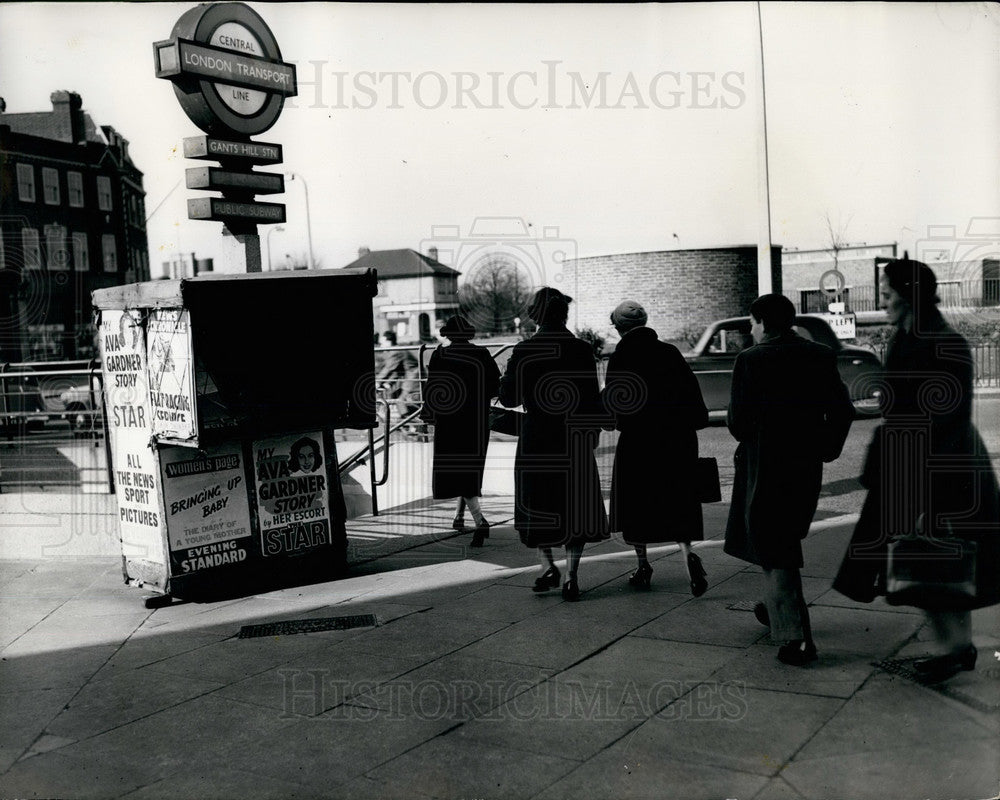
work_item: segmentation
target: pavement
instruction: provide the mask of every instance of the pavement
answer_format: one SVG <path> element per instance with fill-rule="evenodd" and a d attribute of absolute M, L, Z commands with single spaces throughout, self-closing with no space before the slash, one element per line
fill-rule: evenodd
<path fill-rule="evenodd" d="M 652 589 L 632 591 L 625 582 L 635 562 L 631 549 L 615 538 L 585 551 L 579 603 L 565 602 L 558 591 L 536 596 L 530 589 L 539 568 L 512 528 L 513 497 L 493 494 L 482 501 L 494 526 L 484 548 L 469 549 L 470 535 L 451 531 L 452 503 L 413 502 L 348 522 L 352 567 L 347 578 L 213 603 L 182 603 L 146 610 L 142 591 L 124 585 L 116 556 L 1 561 L 0 570 L 0 797 L 15 798 L 474 798 L 852 798 L 989 798 L 999 789 L 1000 628 L 996 608 L 974 612 L 977 667 L 936 688 L 912 680 L 912 659 L 930 648 L 930 634 L 916 610 L 854 603 L 828 588 L 856 516 L 821 510 L 805 545 L 804 582 L 820 658 L 802 669 L 779 664 L 767 631 L 749 611 L 762 586 L 758 570 L 721 552 L 727 503 L 705 505 L 707 541 L 697 545 L 711 584 L 704 597 L 691 597 L 681 556 L 674 545 L 651 547 Z"/>

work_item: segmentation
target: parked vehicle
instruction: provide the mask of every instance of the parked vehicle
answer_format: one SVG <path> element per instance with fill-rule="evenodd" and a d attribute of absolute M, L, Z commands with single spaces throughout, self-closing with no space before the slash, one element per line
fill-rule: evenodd
<path fill-rule="evenodd" d="M 37 378 L 32 368 L 22 364 L 0 364 L 0 434 L 11 437 L 20 432 L 40 428 L 45 424 L 46 418 L 45 407 Z"/>
<path fill-rule="evenodd" d="M 736 317 L 710 323 L 692 350 L 684 355 L 698 379 L 708 411 L 726 411 L 730 400 L 732 373 L 737 353 L 754 344 L 750 333 L 751 323 L 750 317 Z M 882 366 L 878 357 L 871 351 L 860 347 L 843 344 L 823 317 L 809 315 L 797 315 L 794 330 L 803 337 L 828 346 L 836 353 L 838 368 L 842 379 L 848 388 L 857 413 L 862 416 L 878 414 Z"/>
<path fill-rule="evenodd" d="M 72 386 L 59 394 L 59 400 L 62 405 L 64 418 L 69 421 L 71 428 L 76 432 L 82 433 L 100 428 L 103 423 L 100 406 L 100 387 L 96 378 L 91 386 L 86 384 Z"/>

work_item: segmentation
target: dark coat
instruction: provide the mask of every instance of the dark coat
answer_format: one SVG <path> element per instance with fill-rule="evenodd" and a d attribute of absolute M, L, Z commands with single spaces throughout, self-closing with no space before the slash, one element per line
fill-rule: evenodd
<path fill-rule="evenodd" d="M 432 490 L 434 499 L 480 496 L 489 435 L 489 402 L 498 392 L 499 370 L 488 349 L 466 342 L 456 342 L 446 347 L 439 347 L 431 354 L 424 393 L 424 411 L 421 418 L 434 423 Z"/>
<path fill-rule="evenodd" d="M 604 418 L 601 408 L 595 359 L 590 345 L 574 336 L 563 326 L 542 325 L 533 337 L 515 346 L 500 384 L 499 400 L 506 407 L 524 406 L 525 413 L 518 442 L 515 463 L 515 525 L 524 544 L 530 547 L 552 546 L 606 539 L 609 535 L 599 476 L 593 452 Z"/>
<path fill-rule="evenodd" d="M 728 554 L 766 568 L 799 568 L 803 566 L 801 541 L 807 534 L 817 506 L 822 483 L 822 464 L 839 457 L 855 413 L 847 389 L 839 375 L 833 350 L 789 332 L 754 346 L 738 354 L 734 367 L 731 400 L 728 412 L 728 427 L 739 443 L 735 456 L 735 478 L 724 549 Z"/>
<path fill-rule="evenodd" d="M 640 327 L 625 333 L 609 361 L 602 401 L 620 433 L 614 460 L 611 495 L 611 530 L 623 533 L 625 542 L 635 545 L 669 541 L 686 542 L 703 539 L 702 510 L 695 479 L 698 454 L 697 430 L 708 425 L 708 413 L 696 378 L 678 348 L 659 340 L 655 331 L 647 327 Z"/>
<path fill-rule="evenodd" d="M 976 600 L 948 606 L 949 611 L 984 607 L 1000 602 L 1000 490 L 985 444 L 972 422 L 973 362 L 967 342 L 947 325 L 939 314 L 933 314 L 919 336 L 899 329 L 890 344 L 885 363 L 883 402 L 883 424 L 877 428 L 867 454 L 861 481 L 869 490 L 844 560 L 833 585 L 836 590 L 857 601 L 867 602 L 884 593 L 888 539 L 915 532 L 917 515 L 924 512 L 929 534 L 946 535 L 949 527 L 954 535 L 977 542 Z M 930 603 L 921 607 L 931 610 L 939 608 Z"/>

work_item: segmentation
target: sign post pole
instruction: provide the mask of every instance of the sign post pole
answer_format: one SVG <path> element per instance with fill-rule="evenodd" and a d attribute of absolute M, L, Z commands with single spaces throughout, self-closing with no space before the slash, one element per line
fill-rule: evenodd
<path fill-rule="evenodd" d="M 236 239 L 244 246 L 245 254 L 245 271 L 248 273 L 258 273 L 262 271 L 260 240 L 259 233 L 250 233 L 236 234 Z"/>

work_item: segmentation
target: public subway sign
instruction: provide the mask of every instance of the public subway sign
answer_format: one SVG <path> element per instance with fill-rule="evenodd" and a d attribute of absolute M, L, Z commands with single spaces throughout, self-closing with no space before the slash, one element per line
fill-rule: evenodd
<path fill-rule="evenodd" d="M 171 81 L 182 109 L 197 126 L 210 135 L 248 137 L 262 133 L 274 125 L 281 113 L 284 99 L 297 94 L 295 66 L 282 62 L 276 39 L 262 18 L 254 11 L 242 3 L 202 4 L 183 14 L 173 28 L 170 39 L 153 43 L 156 76 Z"/>
<path fill-rule="evenodd" d="M 286 221 L 284 204 L 231 201 L 223 198 L 206 197 L 204 198 L 192 198 L 187 201 L 189 219 L 228 222 L 232 220 L 248 221 L 261 224 L 282 223 Z"/>

